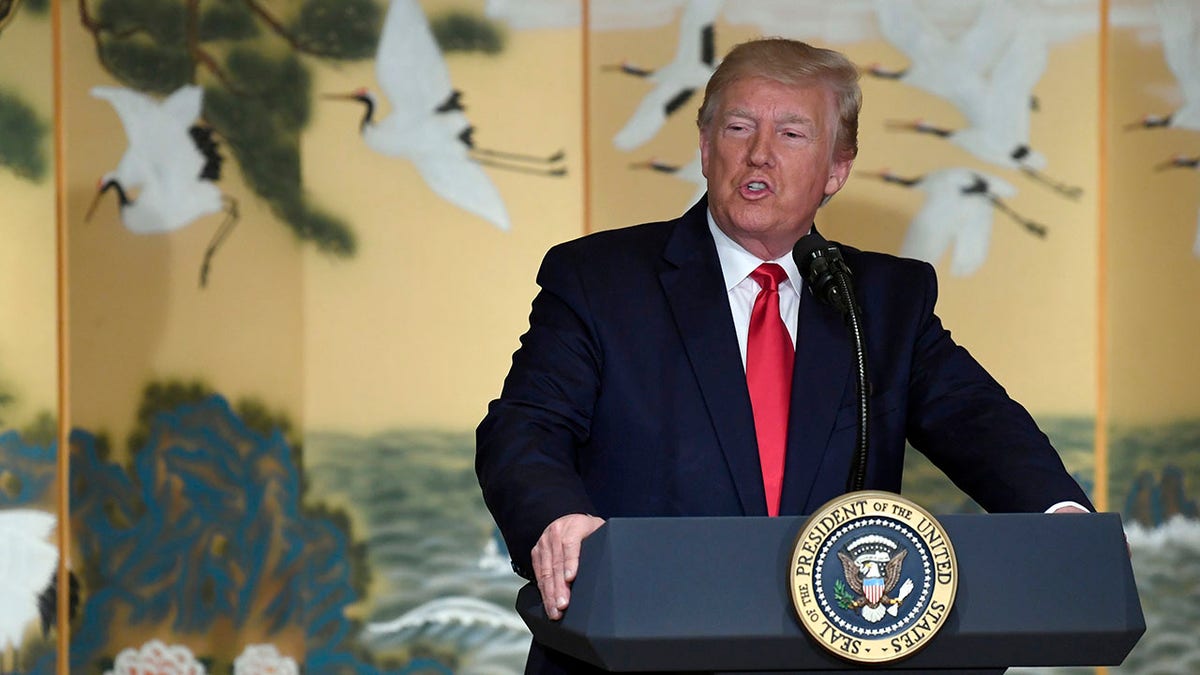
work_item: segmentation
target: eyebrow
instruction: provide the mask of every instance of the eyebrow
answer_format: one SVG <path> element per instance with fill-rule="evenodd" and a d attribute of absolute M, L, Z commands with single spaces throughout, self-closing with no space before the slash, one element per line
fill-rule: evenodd
<path fill-rule="evenodd" d="M 796 113 L 792 113 L 775 118 L 775 123 L 780 124 L 797 124 L 815 129 L 817 126 L 814 120 L 810 117 Z M 730 108 L 724 115 L 725 119 L 736 117 L 757 121 L 759 118 L 748 110 L 740 108 Z"/>

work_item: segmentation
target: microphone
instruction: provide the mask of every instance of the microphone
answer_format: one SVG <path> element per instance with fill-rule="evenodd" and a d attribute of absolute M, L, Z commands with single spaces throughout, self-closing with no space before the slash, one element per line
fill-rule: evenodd
<path fill-rule="evenodd" d="M 822 237 L 816 230 L 812 229 L 809 233 L 798 240 L 793 249 L 793 258 L 815 297 L 820 301 L 837 309 L 845 316 L 855 308 L 851 282 L 852 274 L 844 262 L 839 248 Z M 846 289 L 841 288 L 843 279 L 838 277 L 844 277 Z"/>
<path fill-rule="evenodd" d="M 865 342 L 863 334 L 861 312 L 854 298 L 851 271 L 844 261 L 838 246 L 826 240 L 814 228 L 798 240 L 793 249 L 793 257 L 812 294 L 818 301 L 836 308 L 843 315 L 855 346 L 858 403 L 857 442 L 847 480 L 847 492 L 861 491 L 865 484 L 869 438 L 869 397 L 870 387 L 868 374 Z"/>

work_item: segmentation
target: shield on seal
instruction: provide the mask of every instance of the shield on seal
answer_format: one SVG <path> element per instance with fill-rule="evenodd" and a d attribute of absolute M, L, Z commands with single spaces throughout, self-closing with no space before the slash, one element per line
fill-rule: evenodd
<path fill-rule="evenodd" d="M 870 605 L 874 606 L 878 604 L 883 595 L 885 588 L 885 579 L 881 577 L 872 577 L 863 579 L 863 592 Z"/>

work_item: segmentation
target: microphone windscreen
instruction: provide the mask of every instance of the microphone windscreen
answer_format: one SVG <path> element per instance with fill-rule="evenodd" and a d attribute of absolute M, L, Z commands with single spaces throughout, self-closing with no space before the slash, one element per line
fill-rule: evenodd
<path fill-rule="evenodd" d="M 816 252 L 827 248 L 830 243 L 813 228 L 809 233 L 798 240 L 793 249 L 793 258 L 806 281 L 811 281 L 811 268 Z"/>

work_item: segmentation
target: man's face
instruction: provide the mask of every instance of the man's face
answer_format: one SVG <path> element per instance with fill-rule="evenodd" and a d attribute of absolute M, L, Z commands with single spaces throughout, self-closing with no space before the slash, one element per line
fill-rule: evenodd
<path fill-rule="evenodd" d="M 826 86 L 798 87 L 756 77 L 735 81 L 723 93 L 713 119 L 701 133 L 700 144 L 703 172 L 707 179 L 709 207 L 719 228 L 734 240 L 761 259 L 775 259 L 790 251 L 798 237 L 806 234 L 824 197 L 836 193 L 847 179 L 852 161 L 835 162 L 834 155 L 837 115 L 833 95 Z"/>

